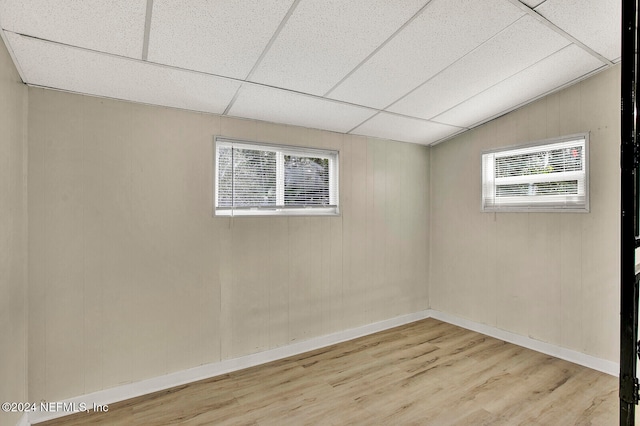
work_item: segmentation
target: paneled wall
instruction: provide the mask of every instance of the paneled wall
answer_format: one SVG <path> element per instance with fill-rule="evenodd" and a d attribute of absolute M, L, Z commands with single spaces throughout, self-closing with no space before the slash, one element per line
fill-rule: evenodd
<path fill-rule="evenodd" d="M 619 102 L 620 75 L 618 66 L 493 121 L 450 141 L 431 149 L 431 252 L 430 301 L 431 308 L 615 362 L 618 358 L 619 302 L 619 148 L 620 141 Z M 590 213 L 481 213 L 481 154 L 484 150 L 586 131 L 590 132 Z"/>
<path fill-rule="evenodd" d="M 22 82 L 5 47 L 4 43 L 0 40 L 0 402 L 27 401 L 27 368 L 26 361 L 27 312 L 26 237 L 27 233 L 26 192 L 26 170 L 27 88 Z M 0 412 L 0 425 L 15 425 L 21 414 Z"/>
<path fill-rule="evenodd" d="M 53 401 L 196 366 L 252 353 L 428 308 L 429 149 L 423 146 L 357 137 L 315 130 L 160 108 L 30 88 L 29 117 L 29 274 L 29 399 Z M 212 217 L 213 139 L 215 135 L 340 150 L 340 191 L 342 214 L 337 217 L 294 217 L 230 218 Z"/>

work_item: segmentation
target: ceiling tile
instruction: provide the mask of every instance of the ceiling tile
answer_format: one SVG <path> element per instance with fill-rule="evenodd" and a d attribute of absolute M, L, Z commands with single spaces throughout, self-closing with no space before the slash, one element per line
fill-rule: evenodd
<path fill-rule="evenodd" d="M 329 95 L 330 97 L 377 108 L 385 107 L 488 39 L 520 17 L 524 12 L 506 0 L 490 0 L 478 1 L 458 0 L 433 0 L 418 17 L 333 91 Z"/>
<path fill-rule="evenodd" d="M 547 0 L 534 10 L 577 39 L 610 60 L 614 60 L 620 57 L 621 11 L 621 4 L 619 0 Z"/>
<path fill-rule="evenodd" d="M 392 106 L 388 110 L 408 115 L 429 119 L 539 61 L 569 44 L 566 39 L 528 15 L 524 17 L 465 57 Z"/>
<path fill-rule="evenodd" d="M 213 113 L 222 113 L 239 87 L 239 83 L 193 72 L 182 71 L 129 59 L 122 58 L 61 45 L 8 33 L 9 42 L 28 83 L 86 94 Z"/>
<path fill-rule="evenodd" d="M 360 123 L 375 113 L 375 111 L 365 108 L 358 107 L 272 88 L 248 84 L 243 86 L 237 99 L 228 114 L 234 116 L 288 124 L 328 130 L 339 132 L 346 132 Z"/>
<path fill-rule="evenodd" d="M 464 130 L 460 128 L 397 115 L 382 112 L 352 131 L 351 133 L 360 135 L 376 137 L 394 140 L 428 145 L 441 139 Z"/>
<path fill-rule="evenodd" d="M 166 0 L 154 0 L 149 41 L 148 60 L 151 61 L 235 78 L 244 79 L 253 67 L 289 9 L 294 0 L 219 0 L 215 1 L 199 0 L 182 1 Z"/>
<path fill-rule="evenodd" d="M 7 0 L 0 4 L 0 13 L 3 28 L 10 31 L 56 42 L 114 54 L 141 59 L 143 46 L 146 8 L 146 0 L 98 0 L 88 1 L 66 0 L 41 0 L 35 1 Z"/>
<path fill-rule="evenodd" d="M 345 76 L 408 20 L 425 4 L 428 0 L 402 0 L 391 2 L 387 0 L 303 0 L 297 7 L 251 79 L 254 81 L 322 96 Z"/>
<path fill-rule="evenodd" d="M 544 2 L 546 0 L 520 0 L 520 2 L 525 4 L 531 8 L 533 8 Z"/>
<path fill-rule="evenodd" d="M 0 0 L 0 28 L 4 28 L 4 23 L 3 25 L 4 20 L 4 16 L 6 4 L 8 0 Z"/>
<path fill-rule="evenodd" d="M 476 125 L 507 112 L 518 106 L 575 80 L 603 66 L 602 62 L 575 45 L 571 45 L 530 67 L 518 74 L 504 81 L 440 115 L 435 118 L 439 121 L 460 126 L 471 126 Z"/>
<path fill-rule="evenodd" d="M 352 0 L 153 0 L 147 62 L 141 62 L 148 0 L 0 0 L 0 21 L 17 65 L 29 84 L 118 99 L 221 114 L 237 93 L 230 115 L 343 132 L 359 127 L 351 133 L 429 144 L 501 114 L 596 70 L 603 64 L 531 16 L 516 0 Z M 568 33 L 613 61 L 619 58 L 620 7 L 614 0 L 519 0 Z M 321 96 L 343 78 L 342 82 L 324 100 Z M 254 82 L 240 84 L 252 69 Z M 388 106 L 388 113 L 375 111 Z M 261 65 L 255 66 L 264 51 Z"/>

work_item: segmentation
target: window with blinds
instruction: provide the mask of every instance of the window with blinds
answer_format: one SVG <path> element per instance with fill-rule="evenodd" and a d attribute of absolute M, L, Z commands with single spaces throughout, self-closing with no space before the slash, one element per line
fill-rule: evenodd
<path fill-rule="evenodd" d="M 215 214 L 228 216 L 241 215 L 334 215 L 339 213 L 338 178 L 338 151 L 264 144 L 253 142 L 240 141 L 224 138 L 216 138 L 215 145 L 216 161 L 215 192 Z"/>
<path fill-rule="evenodd" d="M 485 152 L 482 156 L 482 211 L 569 211 L 589 212 L 588 183 L 588 134 L 580 134 L 538 142 L 524 146 Z"/>

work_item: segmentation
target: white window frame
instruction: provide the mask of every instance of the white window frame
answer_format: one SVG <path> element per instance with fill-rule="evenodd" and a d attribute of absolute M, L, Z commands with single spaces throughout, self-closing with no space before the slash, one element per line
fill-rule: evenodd
<path fill-rule="evenodd" d="M 482 152 L 482 191 L 481 208 L 483 212 L 578 212 L 585 213 L 589 212 L 589 132 L 532 142 L 527 144 L 507 147 Z M 495 178 L 495 159 L 502 157 L 556 149 L 560 149 L 570 143 L 580 142 L 583 146 L 582 153 L 583 170 L 577 171 Z M 574 196 L 560 195 L 496 197 L 496 189 L 497 185 L 565 181 L 568 180 L 577 180 L 579 193 Z"/>
<path fill-rule="evenodd" d="M 217 136 L 214 139 L 214 216 L 280 216 L 284 215 L 301 216 L 335 216 L 340 214 L 339 205 L 339 151 L 332 150 L 284 145 L 243 140 Z M 228 207 L 218 207 L 218 198 L 219 177 L 218 173 L 219 157 L 219 147 L 238 147 L 244 149 L 266 150 L 276 152 L 276 206 Z M 329 206 L 318 206 L 314 205 L 290 207 L 285 205 L 284 182 L 284 158 L 287 155 L 328 159 L 329 165 Z"/>

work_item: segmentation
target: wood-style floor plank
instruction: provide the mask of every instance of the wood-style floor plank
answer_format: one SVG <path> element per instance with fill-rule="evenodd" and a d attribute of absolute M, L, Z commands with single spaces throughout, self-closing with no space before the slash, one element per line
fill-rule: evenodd
<path fill-rule="evenodd" d="M 40 425 L 190 425 L 344 425 L 349 424 L 456 425 L 613 425 L 618 423 L 617 378 L 433 319 L 427 319 L 350 341 L 258 366 L 110 405 L 107 413 L 82 413 L 42 423 Z"/>

